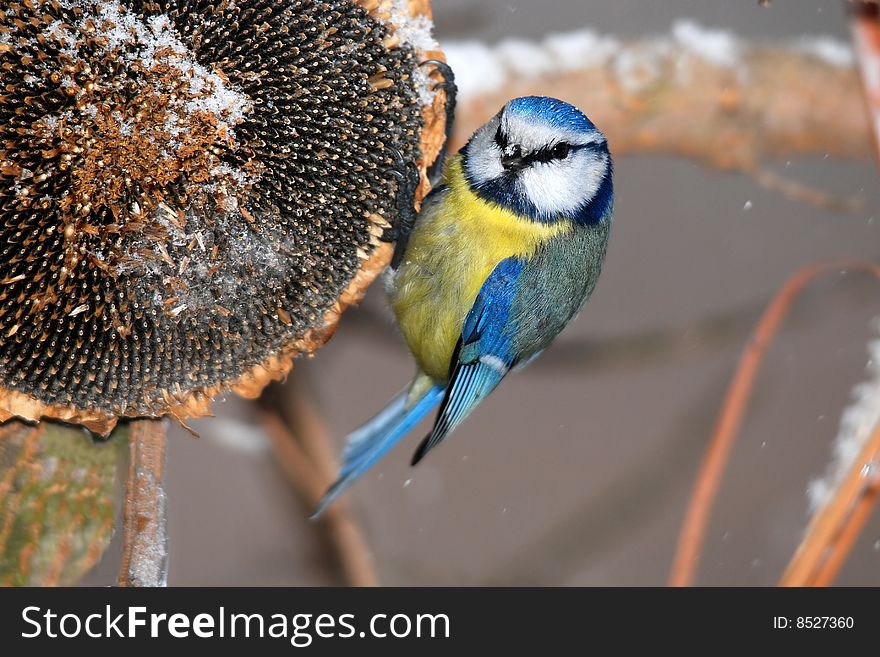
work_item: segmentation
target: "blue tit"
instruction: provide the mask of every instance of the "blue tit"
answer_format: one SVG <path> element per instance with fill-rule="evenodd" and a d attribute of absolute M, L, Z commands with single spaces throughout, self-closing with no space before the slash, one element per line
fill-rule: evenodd
<path fill-rule="evenodd" d="M 605 136 L 578 108 L 559 100 L 546 97 L 524 97 L 511 100 L 487 123 L 477 130 L 461 151 L 447 160 L 441 183 L 426 197 L 397 266 L 387 271 L 386 292 L 401 331 L 418 367 L 414 380 L 375 417 L 348 436 L 338 478 L 321 501 L 314 516 L 318 515 L 439 404 L 435 425 L 414 454 L 413 465 L 445 439 L 510 372 L 544 350 L 581 309 L 596 285 L 604 259 L 612 220 L 613 191 L 612 162 Z"/>

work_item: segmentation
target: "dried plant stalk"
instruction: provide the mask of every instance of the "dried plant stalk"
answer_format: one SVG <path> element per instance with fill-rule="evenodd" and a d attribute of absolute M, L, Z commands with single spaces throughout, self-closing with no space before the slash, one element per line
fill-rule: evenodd
<path fill-rule="evenodd" d="M 815 264 L 798 271 L 787 281 L 768 306 L 755 328 L 740 359 L 724 400 L 708 449 L 702 462 L 681 529 L 669 581 L 669 586 L 688 586 L 693 583 L 713 506 L 730 453 L 737 436 L 758 374 L 769 346 L 777 334 L 793 303 L 808 284 L 821 275 L 834 271 L 847 270 L 865 271 L 880 279 L 880 266 L 872 263 L 847 261 Z"/>
<path fill-rule="evenodd" d="M 831 552 L 817 572 L 811 585 L 821 587 L 832 585 L 850 553 L 872 511 L 877 499 L 879 488 L 875 486 L 865 491 L 831 546 Z"/>
<path fill-rule="evenodd" d="M 877 469 L 880 462 L 880 424 L 859 454 L 846 478 L 836 490 L 830 501 L 814 515 L 803 540 L 779 582 L 780 586 L 823 586 L 831 583 L 844 562 L 880 491 L 880 474 Z"/>
<path fill-rule="evenodd" d="M 167 423 L 163 420 L 135 420 L 130 423 L 129 435 L 130 457 L 123 518 L 123 555 L 118 582 L 118 586 L 135 587 L 161 587 L 167 584 L 167 561 L 166 498 L 163 487 L 163 479 L 165 463 L 165 443 Z"/>
<path fill-rule="evenodd" d="M 309 509 L 314 509 L 323 494 L 332 482 L 336 469 L 331 455 L 329 461 L 321 454 L 331 454 L 329 447 L 329 434 L 315 409 L 308 394 L 298 392 L 288 397 L 293 401 L 291 413 L 296 419 L 293 431 L 275 410 L 266 409 L 263 414 L 263 422 L 283 471 Z M 329 509 L 322 517 L 320 522 L 335 550 L 347 582 L 353 586 L 377 586 L 379 582 L 370 551 L 344 500 Z"/>

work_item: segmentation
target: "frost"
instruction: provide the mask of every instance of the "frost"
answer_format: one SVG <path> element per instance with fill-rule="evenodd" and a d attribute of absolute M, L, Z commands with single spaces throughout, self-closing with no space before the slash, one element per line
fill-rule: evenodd
<path fill-rule="evenodd" d="M 842 414 L 837 435 L 834 440 L 832 459 L 824 476 L 813 481 L 808 485 L 807 494 L 811 512 L 815 512 L 827 503 L 851 469 L 873 431 L 880 423 L 880 338 L 875 338 L 868 343 L 869 356 L 866 369 L 868 374 L 868 379 L 854 388 L 852 392 L 853 401 Z M 876 318 L 872 323 L 874 332 L 880 334 L 880 318 Z M 874 464 L 863 464 L 870 467 Z"/>
<path fill-rule="evenodd" d="M 252 103 L 246 95 L 235 89 L 219 75 L 196 61 L 194 56 L 178 37 L 168 17 L 164 14 L 150 17 L 145 21 L 125 10 L 119 2 L 96 0 L 69 0 L 69 5 L 83 10 L 83 16 L 75 26 L 76 32 L 70 30 L 59 20 L 52 23 L 43 31 L 44 36 L 59 43 L 67 56 L 74 60 L 94 57 L 94 53 L 87 52 L 93 47 L 82 36 L 91 32 L 95 23 L 99 28 L 99 38 L 96 42 L 98 53 L 117 56 L 130 69 L 149 72 L 159 65 L 171 67 L 183 79 L 189 79 L 189 94 L 195 97 L 186 101 L 182 109 L 190 113 L 202 111 L 212 113 L 217 119 L 219 125 L 230 138 L 234 137 L 233 126 L 241 122 L 252 109 Z M 75 81 L 66 76 L 61 83 L 63 87 L 76 87 Z M 82 111 L 95 112 L 94 106 L 85 105 Z"/>
<path fill-rule="evenodd" d="M 663 74 L 662 63 L 669 53 L 670 48 L 668 43 L 661 41 L 653 41 L 620 52 L 613 61 L 613 69 L 621 86 L 630 93 L 637 92 L 658 82 Z"/>
<path fill-rule="evenodd" d="M 212 89 L 210 94 L 187 102 L 186 109 L 191 112 L 204 111 L 211 113 L 227 122 L 234 124 L 239 123 L 251 108 L 250 101 L 241 93 L 225 86 L 219 76 L 213 73 L 207 73 L 203 67 L 197 65 L 192 68 L 195 74 L 193 79 L 200 82 L 199 88 L 204 89 L 205 85 Z"/>
<path fill-rule="evenodd" d="M 435 92 L 433 88 L 439 81 L 432 78 L 429 74 L 430 69 L 427 67 L 418 67 L 412 72 L 414 86 L 419 96 L 419 101 L 424 105 L 432 105 Z"/>
<path fill-rule="evenodd" d="M 527 77 L 535 77 L 551 72 L 556 68 L 552 54 L 537 44 L 522 40 L 512 39 L 500 43 L 495 50 L 497 56 L 505 65 L 509 71 Z"/>
<path fill-rule="evenodd" d="M 675 41 L 687 50 L 707 61 L 719 66 L 734 68 L 740 61 L 742 48 L 736 35 L 728 31 L 706 28 L 691 20 L 682 19 L 673 23 L 672 34 Z"/>
<path fill-rule="evenodd" d="M 439 45 L 433 35 L 433 22 L 423 14 L 415 17 L 410 14 L 409 4 L 408 0 L 394 0 L 389 21 L 394 28 L 394 34 L 403 42 L 409 45 L 418 51 L 426 52 L 439 49 Z"/>
<path fill-rule="evenodd" d="M 271 450 L 271 443 L 265 432 L 258 427 L 232 418 L 224 418 L 224 421 L 212 426 L 211 431 L 207 433 L 207 438 L 221 446 L 232 451 L 249 455 L 262 455 Z"/>
<path fill-rule="evenodd" d="M 606 64 L 620 48 L 620 42 L 614 37 L 600 35 L 591 30 L 587 29 L 566 33 L 557 33 L 548 35 L 543 42 L 543 47 L 558 64 L 562 69 L 576 69 L 588 66 L 597 67 Z"/>
<path fill-rule="evenodd" d="M 69 51 L 76 49 L 78 41 L 76 35 L 69 31 L 62 20 L 56 20 L 47 27 L 43 32 L 43 36 L 60 44 Z"/>
<path fill-rule="evenodd" d="M 71 8 L 78 9 L 78 18 L 69 25 L 57 20 L 45 26 L 42 37 L 54 41 L 75 64 L 88 64 L 100 56 L 125 68 L 127 76 L 140 84 L 139 93 L 155 101 L 157 121 L 145 121 L 122 106 L 111 111 L 106 99 L 79 86 L 76 80 L 62 71 L 61 86 L 68 89 L 74 101 L 67 110 L 41 118 L 42 129 L 50 133 L 87 121 L 128 148 L 138 144 L 156 149 L 160 165 L 173 173 L 183 161 L 192 161 L 193 134 L 208 129 L 208 137 L 235 146 L 234 128 L 254 109 L 251 100 L 219 73 L 199 63 L 175 31 L 169 17 L 162 14 L 143 19 L 116 0 L 66 0 Z M 206 160 L 207 180 L 192 183 L 187 190 L 188 197 L 203 204 L 180 213 L 162 205 L 150 211 L 147 219 L 167 240 L 134 232 L 127 239 L 126 257 L 106 260 L 104 254 L 90 254 L 114 267 L 119 274 L 136 273 L 137 283 L 167 316 L 180 319 L 219 304 L 230 308 L 257 291 L 241 281 L 253 280 L 253 271 L 265 271 L 267 276 L 277 275 L 286 260 L 270 246 L 270 242 L 253 230 L 244 219 L 239 197 L 259 181 L 260 172 L 257 168 L 245 170 L 216 158 Z M 182 282 L 181 289 L 153 295 L 153 290 L 170 290 L 166 283 L 172 279 Z M 204 258 L 190 257 L 193 251 L 216 254 L 207 266 Z M 71 317 L 86 311 L 81 306 L 71 310 Z M 205 204 L 214 212 L 209 218 L 204 211 Z M 131 212 L 140 215 L 141 209 L 134 204 Z"/>
<path fill-rule="evenodd" d="M 160 34 L 166 32 L 170 32 L 172 29 L 171 23 L 167 16 L 163 14 L 160 15 L 152 16 L 147 19 L 148 24 L 154 34 Z"/>
<path fill-rule="evenodd" d="M 500 89 L 508 78 L 502 59 L 496 54 L 495 50 L 477 42 L 446 43 L 443 48 L 448 63 L 455 72 L 459 98 L 466 99 L 481 93 L 491 92 Z"/>
<path fill-rule="evenodd" d="M 223 163 L 211 169 L 210 174 L 216 177 L 227 177 L 233 179 L 239 186 L 244 187 L 252 184 L 256 182 L 256 177 L 249 174 L 242 170 Z"/>
<path fill-rule="evenodd" d="M 753 46 L 729 31 L 707 28 L 688 18 L 674 22 L 669 35 L 661 35 L 626 44 L 614 36 L 602 35 L 589 28 L 569 32 L 548 34 L 542 41 L 533 42 L 519 39 L 506 40 L 492 46 L 477 42 L 450 42 L 443 44 L 447 59 L 456 74 L 460 98 L 467 99 L 482 93 L 491 93 L 503 88 L 508 81 L 515 78 L 533 78 L 559 76 L 571 71 L 592 68 L 606 68 L 614 74 L 625 89 L 635 92 L 653 83 L 662 76 L 667 65 L 677 65 L 678 74 L 687 74 L 679 59 L 700 60 L 710 65 L 740 71 L 746 57 L 753 51 Z M 851 66 L 854 60 L 852 49 L 844 43 L 827 36 L 803 36 L 788 45 L 795 52 L 809 54 L 830 65 L 845 67 Z"/>
<path fill-rule="evenodd" d="M 418 53 L 426 53 L 438 49 L 439 45 L 433 35 L 433 22 L 425 15 L 411 16 L 408 0 L 395 0 L 391 6 L 391 12 L 389 22 L 393 29 L 393 33 L 401 42 L 410 46 Z M 416 89 L 422 104 L 429 105 L 433 102 L 434 94 L 433 87 L 436 81 L 432 80 L 424 70 L 417 69 L 413 77 Z"/>
<path fill-rule="evenodd" d="M 827 64 L 842 68 L 849 68 L 853 66 L 855 61 L 854 53 L 849 44 L 827 36 L 804 36 L 797 40 L 794 45 L 795 50 L 812 55 Z"/>
<path fill-rule="evenodd" d="M 167 585 L 168 552 L 168 544 L 166 523 L 167 511 L 167 500 L 165 492 L 161 488 L 161 482 L 154 482 L 151 472 L 138 470 L 137 477 L 139 487 L 149 487 L 156 490 L 156 508 L 140 509 L 139 518 L 147 520 L 144 526 L 139 528 L 137 543 L 132 551 L 127 573 L 130 580 L 138 586 L 147 587 L 163 587 Z"/>
<path fill-rule="evenodd" d="M 253 227 L 239 214 L 236 196 L 224 197 L 224 185 L 207 183 L 203 190 L 228 203 L 225 207 L 219 203 L 214 213 L 209 217 L 198 211 L 188 211 L 182 220 L 164 205 L 151 215 L 151 221 L 167 233 L 166 245 L 174 266 L 161 257 L 141 257 L 122 269 L 121 273 L 138 271 L 136 279 L 146 297 L 150 291 L 164 289 L 166 279 L 173 278 L 183 283 L 170 299 L 158 293 L 152 299 L 169 317 L 180 319 L 219 306 L 231 310 L 259 293 L 258 286 L 266 281 L 284 281 L 291 265 L 289 254 L 279 252 L 277 244 Z M 248 184 L 247 174 L 222 163 L 211 171 L 213 179 L 244 175 L 240 182 Z M 132 252 L 151 252 L 159 256 L 163 255 L 152 239 L 143 237 L 133 245 Z M 212 258 L 195 257 L 197 253 L 216 253 Z M 260 272 L 259 280 L 253 273 Z"/>

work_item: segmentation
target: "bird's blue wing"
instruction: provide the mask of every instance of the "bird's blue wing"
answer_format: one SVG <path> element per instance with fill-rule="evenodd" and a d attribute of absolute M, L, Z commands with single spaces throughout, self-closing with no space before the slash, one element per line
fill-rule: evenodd
<path fill-rule="evenodd" d="M 526 262 L 517 258 L 508 258 L 498 264 L 484 283 L 464 323 L 461 336 L 452 358 L 448 385 L 433 430 L 423 441 L 414 455 L 412 463 L 416 464 L 470 414 L 477 405 L 492 391 L 519 360 L 511 341 L 512 331 L 509 321 L 510 309 L 517 290 L 517 282 Z"/>

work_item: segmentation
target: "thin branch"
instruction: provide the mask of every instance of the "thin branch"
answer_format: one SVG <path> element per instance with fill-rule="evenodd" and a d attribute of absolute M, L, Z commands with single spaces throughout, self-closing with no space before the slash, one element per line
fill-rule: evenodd
<path fill-rule="evenodd" d="M 877 471 L 880 463 L 880 425 L 878 425 L 851 468 L 846 478 L 837 489 L 830 501 L 814 515 L 803 540 L 779 582 L 780 586 L 822 586 L 832 583 L 860 532 L 880 491 L 880 475 Z"/>
<path fill-rule="evenodd" d="M 319 472 L 329 477 L 331 483 L 337 471 L 338 465 L 333 444 L 332 436 L 318 409 L 311 386 L 306 384 L 306 374 L 301 370 L 294 375 L 289 377 L 284 387 L 284 408 L 289 410 L 288 422 L 293 424 L 306 452 L 316 464 Z"/>
<path fill-rule="evenodd" d="M 583 108 L 607 136 L 614 156 L 650 153 L 686 157 L 720 170 L 739 171 L 756 177 L 758 183 L 797 201 L 844 210 L 861 207 L 858 200 L 836 198 L 765 172 L 768 160 L 813 154 L 860 159 L 872 155 L 870 120 L 863 103 L 857 74 L 845 43 L 807 38 L 780 44 L 759 44 L 725 31 L 708 30 L 688 21 L 679 21 L 669 35 L 627 40 L 582 29 L 532 42 L 518 41 L 489 46 L 476 43 L 445 44 L 451 66 L 462 69 L 459 103 L 452 150 L 459 148 L 473 131 L 493 115 L 510 97 L 534 95 L 556 96 Z M 708 52 L 699 46 L 702 35 L 724 44 L 720 52 Z M 468 73 L 467 62 L 479 57 L 481 74 Z"/>
<path fill-rule="evenodd" d="M 335 477 L 336 465 L 330 445 L 330 435 L 311 399 L 310 394 L 301 383 L 296 383 L 290 394 L 285 395 L 285 408 L 290 410 L 292 429 L 276 409 L 263 408 L 262 420 L 283 471 L 309 509 L 313 510 Z M 363 535 L 347 507 L 345 500 L 341 500 L 326 511 L 319 522 L 333 546 L 348 583 L 353 586 L 377 586 L 379 582 L 369 548 Z"/>
<path fill-rule="evenodd" d="M 167 565 L 166 498 L 163 487 L 165 456 L 166 421 L 143 419 L 131 421 L 129 437 L 130 458 L 123 517 L 123 554 L 118 581 L 118 586 L 131 587 L 161 587 L 167 585 Z"/>
<path fill-rule="evenodd" d="M 821 587 L 833 584 L 840 570 L 851 552 L 854 545 L 860 535 L 877 499 L 880 488 L 875 486 L 865 491 L 850 516 L 848 520 L 842 527 L 837 539 L 831 546 L 831 553 L 817 573 L 812 585 Z"/>
<path fill-rule="evenodd" d="M 735 441 L 759 371 L 767 351 L 795 300 L 807 285 L 819 276 L 833 271 L 854 270 L 869 272 L 880 280 L 880 266 L 872 263 L 847 261 L 815 264 L 800 270 L 789 279 L 770 303 L 759 321 L 740 359 L 724 400 L 709 446 L 699 471 L 681 530 L 669 579 L 670 586 L 688 586 L 693 583 L 706 533 L 711 512 L 732 447 Z"/>
<path fill-rule="evenodd" d="M 840 211 L 853 213 L 863 210 L 865 206 L 865 198 L 861 196 L 839 197 L 817 190 L 813 187 L 785 177 L 765 168 L 757 168 L 750 172 L 756 183 L 765 189 L 779 194 L 791 201 L 797 202 L 832 211 Z"/>

